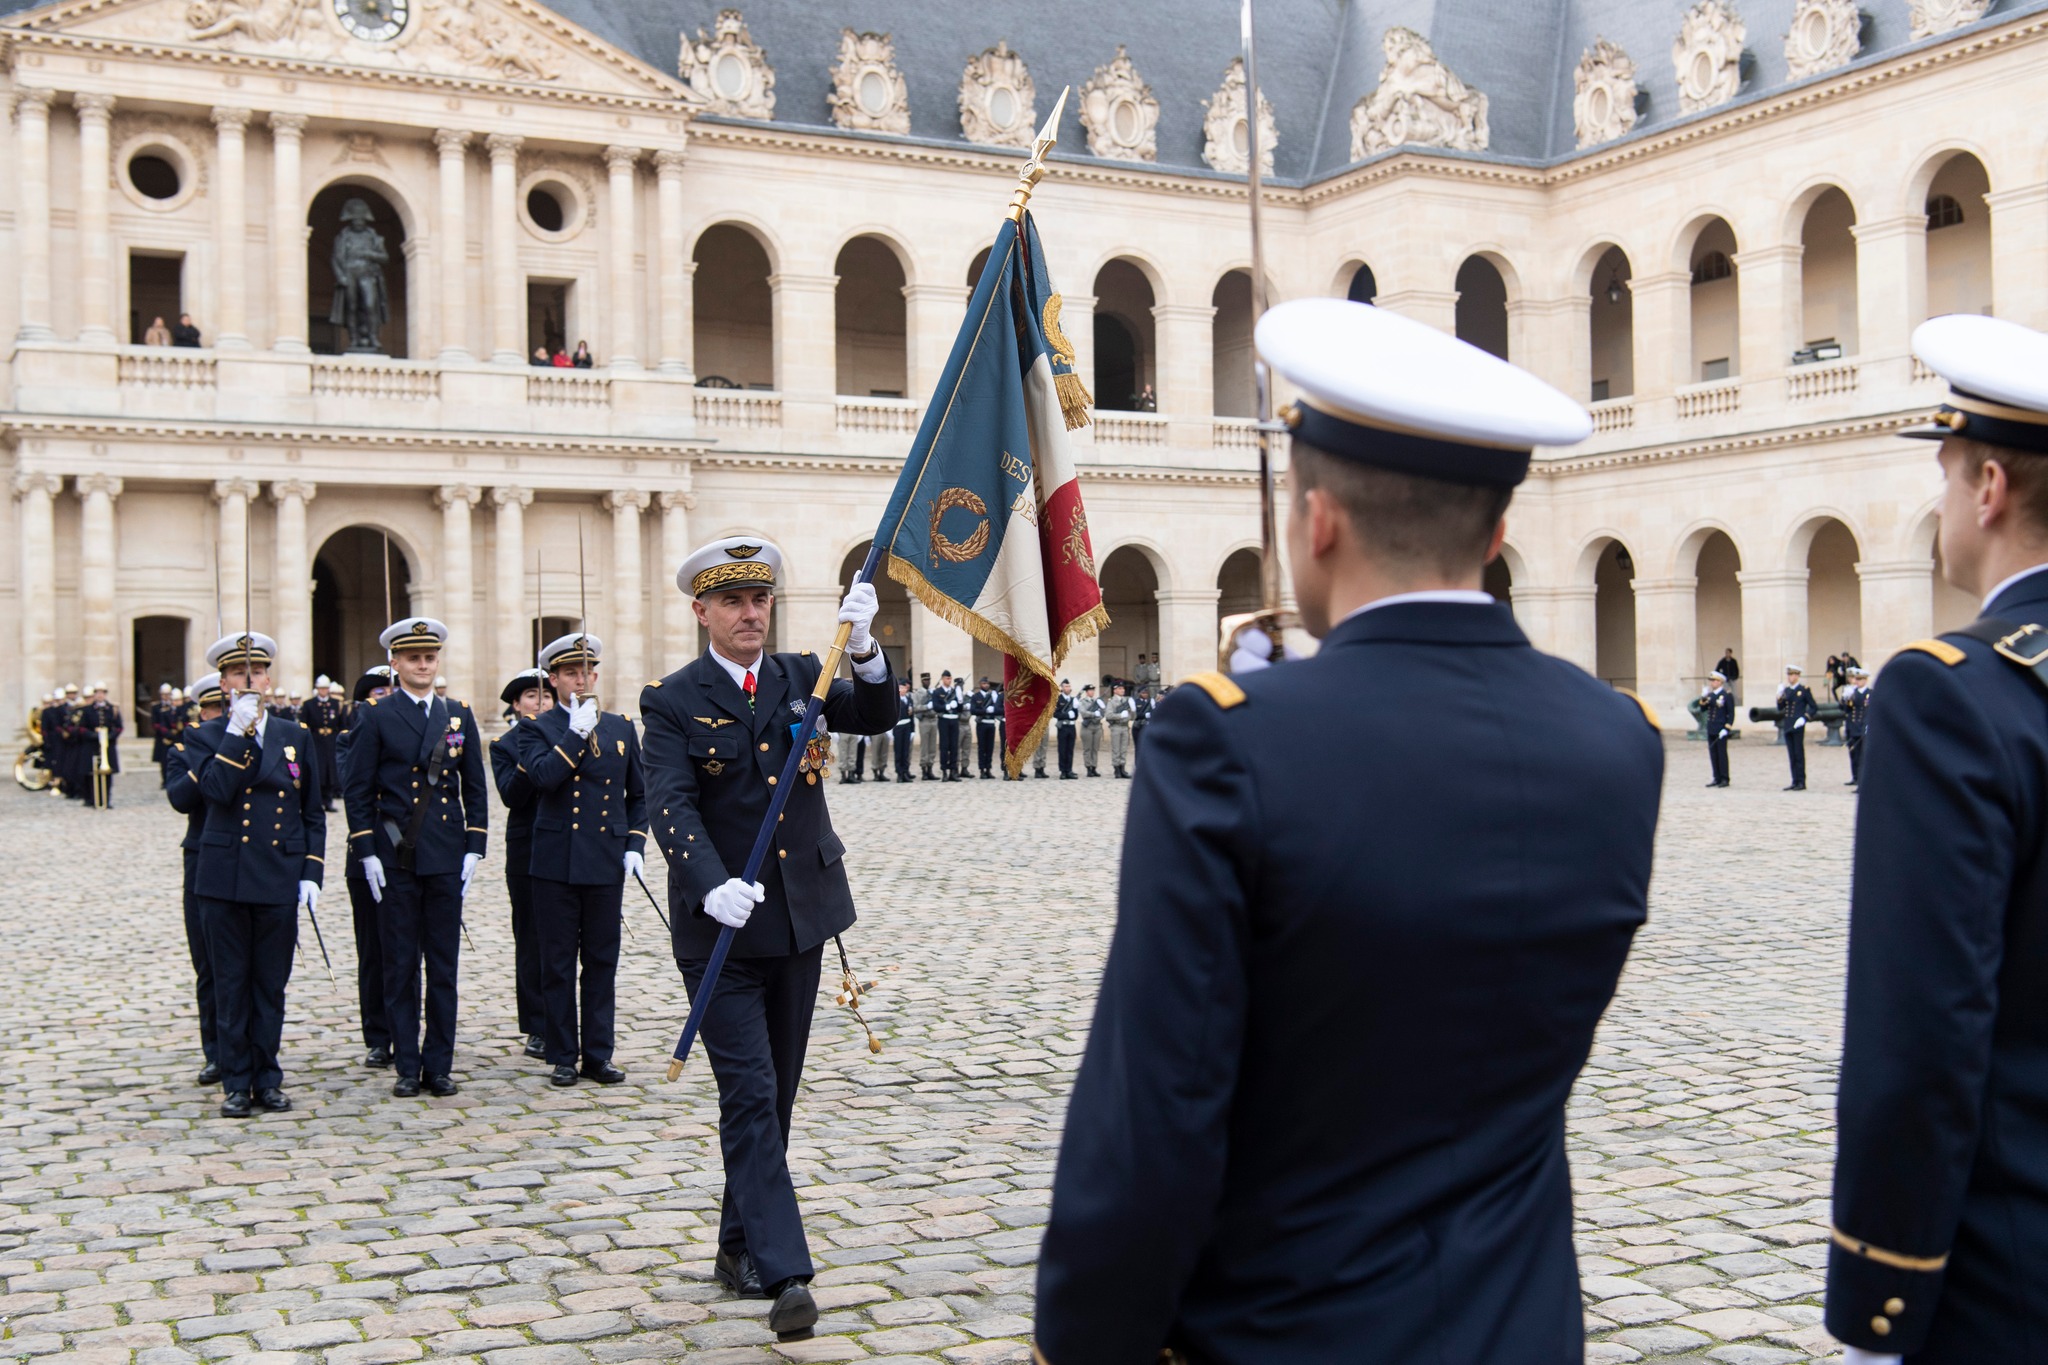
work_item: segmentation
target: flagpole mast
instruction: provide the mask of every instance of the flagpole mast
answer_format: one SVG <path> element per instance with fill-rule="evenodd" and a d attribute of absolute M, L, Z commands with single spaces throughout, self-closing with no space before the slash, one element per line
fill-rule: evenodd
<path fill-rule="evenodd" d="M 1282 657 L 1281 582 L 1277 538 L 1276 490 L 1272 442 L 1273 414 L 1270 370 L 1254 349 L 1253 361 L 1259 462 L 1262 614 L 1273 660 Z M 1264 262 L 1262 226 L 1262 175 L 1254 21 L 1254 0 L 1242 0 L 1241 33 L 1245 69 L 1248 164 L 1247 170 L 1252 268 L 1252 324 L 1254 329 L 1267 307 L 1267 279 Z"/>

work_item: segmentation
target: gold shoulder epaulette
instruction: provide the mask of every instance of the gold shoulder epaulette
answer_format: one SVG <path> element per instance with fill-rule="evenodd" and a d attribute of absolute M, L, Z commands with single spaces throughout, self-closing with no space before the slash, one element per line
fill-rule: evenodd
<path fill-rule="evenodd" d="M 1661 720 L 1654 708 L 1635 692 L 1625 688 L 1616 688 L 1615 690 L 1625 696 L 1637 705 L 1651 727 L 1661 732 Z"/>
<path fill-rule="evenodd" d="M 662 685 L 662 679 L 655 679 L 649 681 L 645 686 L 651 688 L 660 688 Z"/>
<path fill-rule="evenodd" d="M 1194 686 L 1206 692 L 1220 709 L 1229 710 L 1246 702 L 1247 698 L 1242 688 L 1228 677 L 1219 672 L 1210 671 L 1195 674 L 1185 679 L 1186 685 Z"/>
<path fill-rule="evenodd" d="M 1913 642 L 1902 647 L 1900 652 L 1917 651 L 1931 655 L 1947 666 L 1954 667 L 1965 661 L 1968 656 L 1964 650 L 1946 641 L 1936 638 L 1930 638 Z"/>

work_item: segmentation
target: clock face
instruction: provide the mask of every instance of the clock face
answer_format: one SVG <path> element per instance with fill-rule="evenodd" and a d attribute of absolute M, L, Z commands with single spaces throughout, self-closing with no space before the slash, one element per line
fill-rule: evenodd
<path fill-rule="evenodd" d="M 337 19 L 352 36 L 365 41 L 390 41 L 404 31 L 409 18 L 411 0 L 332 0 Z"/>

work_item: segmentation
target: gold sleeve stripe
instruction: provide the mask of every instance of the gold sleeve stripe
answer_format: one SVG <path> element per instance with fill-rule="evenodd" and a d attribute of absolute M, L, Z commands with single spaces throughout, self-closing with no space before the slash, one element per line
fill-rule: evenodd
<path fill-rule="evenodd" d="M 221 754 L 216 753 L 214 756 L 217 760 L 235 767 L 240 770 L 246 770 L 247 765 L 228 758 Z"/>
<path fill-rule="evenodd" d="M 1645 718 L 1653 729 L 1661 731 L 1661 719 L 1654 708 L 1635 692 L 1625 688 L 1616 688 L 1615 690 L 1625 696 L 1639 707 Z"/>
<path fill-rule="evenodd" d="M 483 834 L 488 834 L 487 828 L 471 827 L 465 827 L 466 832 L 473 832 Z"/>
<path fill-rule="evenodd" d="M 1244 703 L 1247 698 L 1242 688 L 1225 675 L 1213 670 L 1192 675 L 1185 680 L 1187 685 L 1196 687 L 1206 692 L 1221 709 L 1228 710 Z"/>
<path fill-rule="evenodd" d="M 324 858 L 317 855 L 309 855 L 304 855 L 306 860 L 321 863 L 324 867 Z"/>
<path fill-rule="evenodd" d="M 1850 1236 L 1837 1227 L 1831 1227 L 1833 1242 L 1850 1253 L 1884 1266 L 1909 1272 L 1934 1273 L 1944 1270 L 1949 1260 L 1947 1253 L 1936 1257 L 1916 1257 L 1879 1248 Z"/>
<path fill-rule="evenodd" d="M 365 837 L 369 837 L 371 831 L 366 830 L 349 834 L 350 839 Z"/>
<path fill-rule="evenodd" d="M 558 744 L 557 746 L 553 746 L 555 752 L 562 756 L 572 767 L 576 765 L 577 759 L 563 751 Z"/>
<path fill-rule="evenodd" d="M 1964 662 L 1967 656 L 1964 650 L 1944 640 L 1930 638 L 1914 642 L 1903 646 L 1900 652 L 1919 651 L 1931 655 L 1947 666 L 1954 667 Z"/>

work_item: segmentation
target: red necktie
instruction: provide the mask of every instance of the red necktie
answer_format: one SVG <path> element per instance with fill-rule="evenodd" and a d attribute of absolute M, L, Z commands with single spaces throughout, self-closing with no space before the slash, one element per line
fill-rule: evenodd
<path fill-rule="evenodd" d="M 756 690 L 756 679 L 753 670 L 748 670 L 745 675 L 743 689 L 746 693 L 750 710 L 754 706 Z"/>

